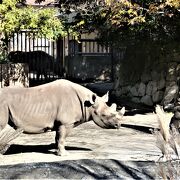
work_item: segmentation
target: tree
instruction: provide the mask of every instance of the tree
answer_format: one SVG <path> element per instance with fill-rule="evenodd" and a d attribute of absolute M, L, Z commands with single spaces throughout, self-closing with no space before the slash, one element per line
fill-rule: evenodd
<path fill-rule="evenodd" d="M 94 0 L 88 0 L 86 1 L 80 1 L 79 6 L 74 6 L 74 4 L 68 3 L 69 14 L 70 13 L 75 10 L 76 15 L 73 22 L 70 24 L 78 31 L 89 31 L 98 30 L 100 37 L 104 38 L 110 36 L 110 39 L 108 41 L 113 39 L 113 35 L 117 40 L 117 33 L 121 39 L 125 39 L 129 38 L 132 40 L 134 36 L 145 37 L 149 38 L 152 40 L 156 40 L 161 41 L 171 39 L 175 39 L 179 38 L 180 22 L 179 20 L 180 16 L 180 0 L 117 0 L 100 0 L 102 1 Z M 64 3 L 60 5 L 63 7 Z"/>
<path fill-rule="evenodd" d="M 119 1 L 113 0 L 104 0 L 104 6 L 99 13 L 99 17 L 101 22 L 101 26 L 97 26 L 102 37 L 104 33 L 104 35 L 110 34 L 111 38 L 113 37 L 113 34 L 116 34 L 115 37 L 117 40 L 117 32 L 123 40 L 128 38 L 133 39 L 135 36 L 139 38 L 144 37 L 152 39 L 150 40 L 155 40 L 162 41 L 172 39 L 179 39 L 180 22 L 179 18 L 180 18 L 180 0 L 123 0 Z"/>
<path fill-rule="evenodd" d="M 29 6 L 21 6 L 22 0 L 3 0 L 1 4 L 0 5 L 0 52 L 2 56 L 4 55 L 4 51 L 6 51 L 7 44 L 14 32 L 19 32 L 22 30 L 28 30 L 29 32 L 33 31 L 38 37 L 40 35 L 50 39 L 57 39 L 57 38 L 66 36 L 69 32 L 73 34 L 73 32 L 70 27 L 68 30 L 65 26 L 66 19 L 62 16 L 61 17 L 57 8 L 47 8 L 49 7 L 43 8 L 36 8 Z"/>

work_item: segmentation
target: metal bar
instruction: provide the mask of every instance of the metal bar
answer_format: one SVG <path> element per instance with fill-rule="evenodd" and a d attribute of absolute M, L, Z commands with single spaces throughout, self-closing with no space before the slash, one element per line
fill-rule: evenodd
<path fill-rule="evenodd" d="M 23 38 L 22 31 L 20 32 L 21 42 L 21 51 L 23 51 Z"/>
<path fill-rule="evenodd" d="M 19 49 L 19 42 L 18 33 L 16 33 L 17 37 L 17 41 L 16 39 L 17 43 L 17 52 Z"/>
<path fill-rule="evenodd" d="M 52 67 L 51 69 L 53 73 L 53 80 L 56 72 L 58 72 L 54 69 L 58 67 L 55 66 L 55 43 L 53 40 L 52 44 L 51 49 L 52 47 L 52 54 L 53 58 Z M 56 59 L 56 61 L 57 61 L 57 60 Z"/>
<path fill-rule="evenodd" d="M 33 69 L 34 69 L 34 54 L 32 54 L 33 57 L 31 58 L 32 64 Z M 32 38 L 33 43 L 32 41 L 33 46 L 33 50 L 34 52 L 34 47 L 35 41 L 34 43 L 35 37 L 34 32 L 33 34 L 33 40 Z M 33 71 L 33 80 L 35 80 L 36 79 L 37 81 L 37 73 L 36 71 L 36 75 L 35 77 L 35 72 Z"/>
<path fill-rule="evenodd" d="M 25 45 L 24 43 L 25 47 L 25 52 L 27 52 L 27 36 L 25 32 L 22 33 L 24 33 L 25 41 L 24 39 Z"/>
<path fill-rule="evenodd" d="M 14 38 L 15 34 L 13 32 L 13 52 L 15 48 L 14 49 L 14 45 L 15 39 L 14 41 L 15 36 Z"/>

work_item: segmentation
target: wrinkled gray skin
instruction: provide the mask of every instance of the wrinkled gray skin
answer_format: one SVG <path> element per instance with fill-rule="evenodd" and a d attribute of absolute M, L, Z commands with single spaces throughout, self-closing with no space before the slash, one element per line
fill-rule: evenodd
<path fill-rule="evenodd" d="M 122 118 L 125 111 L 124 107 L 120 112 L 116 112 L 116 105 L 114 104 L 110 107 L 105 104 L 108 100 L 108 94 L 102 97 L 98 96 L 88 89 L 80 85 L 70 82 L 70 81 L 61 79 L 50 83 L 34 87 L 28 88 L 8 88 L 0 89 L 0 132 L 10 121 L 17 128 L 22 128 L 24 132 L 31 133 L 40 133 L 44 132 L 48 130 L 56 130 L 56 135 L 55 139 L 57 147 L 57 155 L 65 155 L 66 153 L 64 146 L 65 139 L 72 128 L 78 125 L 88 121 L 92 120 L 99 126 L 103 128 L 120 128 Z"/>

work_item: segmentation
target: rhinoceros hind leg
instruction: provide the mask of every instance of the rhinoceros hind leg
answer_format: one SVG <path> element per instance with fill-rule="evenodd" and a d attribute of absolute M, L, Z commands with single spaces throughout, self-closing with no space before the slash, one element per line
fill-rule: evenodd
<path fill-rule="evenodd" d="M 7 106 L 2 103 L 0 106 L 0 132 L 4 129 L 8 122 L 9 116 L 9 111 Z"/>

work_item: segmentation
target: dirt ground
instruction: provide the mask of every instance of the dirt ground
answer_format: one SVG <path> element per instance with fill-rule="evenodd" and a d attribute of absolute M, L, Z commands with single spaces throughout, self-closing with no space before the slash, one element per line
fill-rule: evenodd
<path fill-rule="evenodd" d="M 33 178 L 31 179 L 40 178 L 45 178 L 50 179 L 54 178 L 59 179 L 133 179 L 158 179 L 156 166 L 155 162 L 160 158 L 162 154 L 156 145 L 156 139 L 149 129 L 158 128 L 158 123 L 156 115 L 152 113 L 147 114 L 139 114 L 132 116 L 124 116 L 124 121 L 121 128 L 118 130 L 104 129 L 99 128 L 92 122 L 85 123 L 75 128 L 67 139 L 66 144 L 66 148 L 69 152 L 69 155 L 62 157 L 55 155 L 54 142 L 55 132 L 49 132 L 41 134 L 22 134 L 11 142 L 11 145 L 5 155 L 0 155 L 0 178 L 11 178 L 16 179 Z M 166 114 L 167 120 L 171 118 L 172 114 Z"/>

